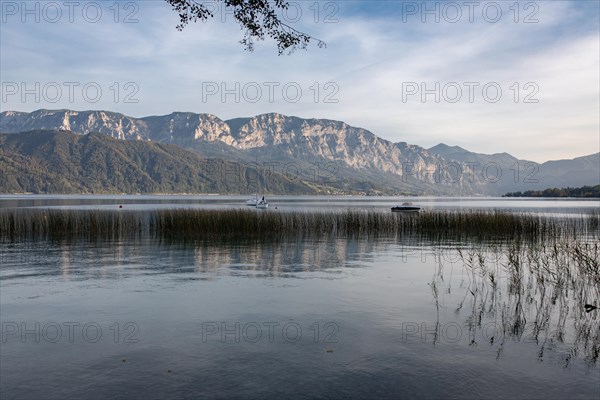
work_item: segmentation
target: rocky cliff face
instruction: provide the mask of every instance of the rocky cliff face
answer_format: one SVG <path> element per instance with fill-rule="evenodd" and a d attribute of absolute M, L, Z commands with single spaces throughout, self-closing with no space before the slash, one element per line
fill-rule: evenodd
<path fill-rule="evenodd" d="M 251 118 L 226 121 L 234 128 L 232 132 L 240 149 L 247 149 L 278 146 L 293 157 L 308 159 L 319 158 L 342 163 L 354 169 L 374 169 L 403 176 L 403 163 L 412 162 L 419 168 L 429 168 L 442 161 L 440 157 L 430 154 L 423 148 L 402 143 L 394 143 L 380 138 L 365 129 L 349 126 L 343 122 L 321 119 L 304 119 L 276 114 L 265 114 Z"/>
<path fill-rule="evenodd" d="M 87 134 L 91 132 L 99 132 L 118 139 L 127 140 L 143 140 L 148 139 L 149 132 L 145 124 L 141 121 L 118 113 L 101 111 L 90 111 L 80 112 L 68 110 L 38 110 L 30 113 L 7 111 L 0 114 L 0 132 L 10 133 L 41 129 L 46 130 L 63 130 L 72 131 L 78 134 Z"/>

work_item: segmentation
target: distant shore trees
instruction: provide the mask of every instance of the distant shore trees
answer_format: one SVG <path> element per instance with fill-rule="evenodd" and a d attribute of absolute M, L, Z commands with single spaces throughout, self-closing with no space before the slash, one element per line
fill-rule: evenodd
<path fill-rule="evenodd" d="M 542 190 L 530 190 L 522 192 L 520 191 L 507 193 L 501 197 L 562 197 L 585 198 L 600 198 L 600 184 L 595 186 L 585 186 L 577 188 L 550 188 Z"/>

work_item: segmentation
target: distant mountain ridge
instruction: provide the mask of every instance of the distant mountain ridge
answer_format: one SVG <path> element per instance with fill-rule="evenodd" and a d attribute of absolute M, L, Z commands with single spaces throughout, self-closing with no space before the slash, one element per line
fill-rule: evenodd
<path fill-rule="evenodd" d="M 277 174 L 269 174 L 267 179 L 256 169 L 229 161 L 214 159 L 204 159 L 194 152 L 173 145 L 139 141 L 123 141 L 100 134 L 77 135 L 67 131 L 49 131 L 39 130 L 17 134 L 0 134 L 0 192 L 23 193 L 237 193 L 251 193 L 263 190 L 274 192 L 300 194 L 315 194 L 320 193 L 317 187 L 298 182 Z"/>
<path fill-rule="evenodd" d="M 134 118 L 118 113 L 103 111 L 39 110 L 30 113 L 10 111 L 0 112 L 0 133 L 16 133 L 33 130 L 68 130 L 80 135 L 96 132 L 122 140 L 172 144 L 193 151 L 206 158 L 217 158 L 243 164 L 259 162 L 281 176 L 293 174 L 298 182 L 311 182 L 343 192 L 368 192 L 443 195 L 500 195 L 510 191 L 544 189 L 548 187 L 595 185 L 600 183 L 600 153 L 568 161 L 553 161 L 540 164 L 525 160 L 520 160 L 506 153 L 488 155 L 471 152 L 460 147 L 441 144 L 428 149 L 403 142 L 394 143 L 379 137 L 365 129 L 350 126 L 343 122 L 325 119 L 306 119 L 273 113 L 224 121 L 214 115 L 183 112 L 175 112 L 168 115 Z"/>

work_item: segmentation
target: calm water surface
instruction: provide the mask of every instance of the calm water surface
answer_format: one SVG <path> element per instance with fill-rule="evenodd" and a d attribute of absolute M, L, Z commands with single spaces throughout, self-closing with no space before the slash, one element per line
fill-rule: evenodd
<path fill-rule="evenodd" d="M 428 197 L 339 196 L 265 196 L 273 209 L 292 210 L 329 209 L 334 210 L 353 208 L 385 210 L 407 201 L 420 205 L 425 210 L 461 210 L 477 209 L 488 210 L 492 209 L 552 213 L 586 213 L 600 210 L 600 199 L 576 199 L 554 198 L 542 199 L 528 198 L 516 199 L 487 197 L 483 198 L 471 197 L 466 198 Z M 93 209 L 113 209 L 122 205 L 128 209 L 191 208 L 226 208 L 245 207 L 245 201 L 253 196 L 219 196 L 207 195 L 203 196 L 181 195 L 108 195 L 104 196 L 92 195 L 1 195 L 0 200 L 0 208 L 29 207 Z"/>
<path fill-rule="evenodd" d="M 2 327 L 0 370 L 1 399 L 22 398 L 316 398 L 600 398 L 600 369 L 597 359 L 598 343 L 590 340 L 598 326 L 599 312 L 586 313 L 579 302 L 582 296 L 594 296 L 599 288 L 582 284 L 578 291 L 545 293 L 529 278 L 523 292 L 511 292 L 506 261 L 498 247 L 475 243 L 431 243 L 412 238 L 390 240 L 333 239 L 324 241 L 249 244 L 233 243 L 167 243 L 146 239 L 129 242 L 53 242 L 3 243 L 0 252 L 0 312 Z M 146 208 L 182 206 L 207 207 L 242 206 L 245 197 L 165 197 L 161 196 L 99 197 L 9 196 L 1 199 L 1 207 L 111 207 L 117 204 Z M 545 212 L 576 213 L 599 207 L 597 202 L 565 200 L 418 199 L 425 207 L 521 207 Z M 387 207 L 396 200 L 363 197 L 358 199 L 272 198 L 281 208 L 348 207 Z M 480 270 L 465 264 L 456 249 L 484 254 L 488 270 L 494 272 L 498 283 L 495 291 Z"/>

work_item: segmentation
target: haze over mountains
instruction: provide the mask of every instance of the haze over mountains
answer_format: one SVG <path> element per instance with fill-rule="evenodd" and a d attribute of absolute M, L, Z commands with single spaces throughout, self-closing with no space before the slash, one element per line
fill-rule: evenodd
<path fill-rule="evenodd" d="M 213 115 L 176 112 L 168 115 L 136 118 L 105 111 L 38 110 L 30 113 L 10 111 L 0 112 L 0 129 L 1 135 L 0 166 L 8 179 L 0 179 L 0 192 L 22 192 L 87 193 L 126 192 L 251 193 L 257 191 L 282 194 L 351 193 L 413 194 L 418 195 L 499 195 L 511 191 L 600 184 L 600 153 L 569 160 L 551 161 L 541 164 L 516 158 L 506 153 L 489 155 L 474 153 L 459 147 L 440 144 L 429 149 L 403 142 L 394 143 L 378 137 L 367 130 L 347 125 L 343 122 L 324 119 L 306 119 L 273 113 L 224 121 Z M 206 167 L 211 162 L 223 166 L 225 174 Z M 238 174 L 242 181 L 223 181 Z M 63 183 L 43 186 L 40 182 L 52 182 L 56 180 Z M 94 176 L 98 179 L 81 180 L 81 175 Z M 69 165 L 68 175 L 61 166 Z M 102 134 L 80 137 L 95 132 Z"/>

